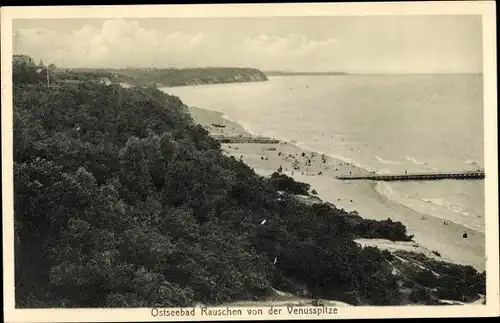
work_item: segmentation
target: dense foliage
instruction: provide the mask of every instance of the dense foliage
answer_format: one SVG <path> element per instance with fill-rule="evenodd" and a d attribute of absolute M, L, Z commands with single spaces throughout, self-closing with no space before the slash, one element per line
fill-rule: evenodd
<path fill-rule="evenodd" d="M 310 184 L 305 183 L 297 182 L 292 178 L 285 174 L 281 174 L 277 172 L 275 172 L 271 175 L 269 183 L 277 190 L 286 192 L 291 194 L 304 195 L 309 195 Z"/>
<path fill-rule="evenodd" d="M 109 79 L 110 81 L 119 82 L 130 83 L 134 80 L 132 78 L 128 78 L 123 75 L 120 75 L 115 73 L 104 71 L 84 71 L 64 70 L 60 70 L 57 74 L 58 80 L 65 81 L 71 81 L 90 82 L 105 78 Z"/>
<path fill-rule="evenodd" d="M 472 301 L 476 299 L 478 294 L 486 295 L 486 272 L 478 273 L 472 266 L 463 266 L 444 262 L 431 259 L 421 254 L 416 254 L 403 251 L 397 251 L 396 255 L 403 257 L 408 260 L 414 261 L 421 264 L 425 264 L 425 269 L 417 270 L 413 276 L 413 280 L 420 290 L 425 290 L 425 293 L 430 293 L 428 289 L 433 289 L 436 293 L 437 298 L 459 301 Z M 422 288 L 427 286 L 427 289 Z"/>
<path fill-rule="evenodd" d="M 24 55 L 15 55 L 13 58 L 13 81 L 14 85 L 29 84 L 41 84 L 46 81 L 47 69 L 44 69 L 43 62 L 40 62 L 38 66 L 31 57 Z M 55 67 L 52 63 L 49 67 L 49 72 Z"/>
<path fill-rule="evenodd" d="M 118 86 L 88 83 L 50 88 L 31 84 L 30 73 L 37 72 L 15 60 L 14 73 L 25 73 L 14 77 L 14 149 L 16 306 L 21 307 L 106 307 L 189 306 L 196 302 L 216 304 L 233 300 L 252 299 L 271 294 L 272 287 L 293 290 L 305 286 L 313 296 L 344 300 L 354 304 L 397 304 L 400 300 L 398 285 L 387 262 L 388 255 L 373 248 L 362 249 L 352 240 L 368 231 L 370 235 L 384 235 L 386 231 L 359 229 L 363 220 L 327 204 L 306 205 L 288 194 L 279 195 L 275 180 L 262 178 L 242 162 L 223 155 L 219 143 L 209 137 L 205 129 L 194 123 L 180 99 L 151 88 L 124 89 Z M 392 238 L 407 238 L 402 226 L 391 223 L 398 231 Z"/>
<path fill-rule="evenodd" d="M 152 86 L 158 84 L 165 86 L 177 86 L 203 84 L 263 81 L 267 80 L 266 75 L 257 69 L 245 68 L 220 68 L 213 67 L 209 68 L 188 68 L 182 69 L 172 68 L 160 69 L 154 68 L 150 69 L 140 68 L 112 69 L 76 69 L 68 72 L 65 77 L 69 79 L 81 79 L 88 76 L 105 77 L 121 82 L 128 83 L 138 86 Z"/>
<path fill-rule="evenodd" d="M 51 73 L 50 78 L 52 83 L 64 84 L 78 82 L 98 82 L 106 80 L 112 83 L 126 83 L 140 87 L 171 86 L 178 86 L 203 84 L 266 81 L 267 79 L 266 75 L 259 70 L 250 68 L 210 67 L 200 68 L 185 68 L 183 69 L 171 68 L 160 69 L 156 68 L 135 68 L 113 69 L 86 68 L 72 69 L 59 69 L 53 64 L 49 64 L 46 69 L 41 61 L 37 66 L 32 58 L 26 55 L 15 55 L 13 67 L 14 84 L 46 84 L 46 72 Z"/>
<path fill-rule="evenodd" d="M 376 239 L 377 238 L 382 238 L 387 239 L 393 241 L 411 241 L 412 237 L 407 235 L 406 227 L 402 223 L 393 221 L 389 218 L 386 220 L 380 221 L 367 219 L 363 219 L 358 216 L 354 216 L 351 220 L 355 224 L 353 233 L 359 237 Z"/>

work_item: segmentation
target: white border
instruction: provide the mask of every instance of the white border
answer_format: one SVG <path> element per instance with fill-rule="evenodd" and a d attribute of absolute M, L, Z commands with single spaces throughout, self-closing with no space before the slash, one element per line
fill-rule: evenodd
<path fill-rule="evenodd" d="M 499 299 L 498 236 L 498 181 L 496 63 L 496 38 L 495 1 L 454 1 L 450 2 L 430 2 L 299 4 L 196 5 L 118 6 L 24 7 L 1 7 L 2 83 L 2 167 L 4 293 L 4 313 L 6 322 L 104 322 L 169 320 L 150 316 L 150 309 L 80 309 L 76 310 L 58 309 L 34 310 L 14 308 L 13 202 L 12 133 L 12 19 L 55 18 L 112 18 L 221 17 L 321 16 L 396 15 L 481 15 L 483 22 L 483 47 L 484 111 L 486 190 L 486 239 L 487 305 L 447 306 L 375 307 L 338 307 L 338 315 L 321 317 L 304 315 L 300 316 L 288 315 L 284 307 L 285 315 L 253 317 L 246 315 L 237 318 L 246 320 L 279 319 L 385 318 L 390 317 L 408 318 L 417 317 L 458 317 L 495 316 L 499 315 Z M 193 317 L 175 317 L 170 320 L 235 320 L 230 317 L 203 317 L 197 308 L 197 315 Z M 269 308 L 263 308 L 265 314 Z"/>

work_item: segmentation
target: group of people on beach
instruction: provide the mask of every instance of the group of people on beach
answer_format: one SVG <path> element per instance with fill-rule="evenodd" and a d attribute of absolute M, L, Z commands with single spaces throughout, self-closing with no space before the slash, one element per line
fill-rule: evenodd
<path fill-rule="evenodd" d="M 312 152 L 309 156 L 306 152 L 296 153 L 295 155 L 291 154 L 285 154 L 281 152 L 278 152 L 278 156 L 282 157 L 286 161 L 292 160 L 291 162 L 293 169 L 291 172 L 292 176 L 294 175 L 294 171 L 298 171 L 302 170 L 301 174 L 304 175 L 304 170 L 300 167 L 306 167 L 305 172 L 306 171 L 305 175 L 314 175 L 316 174 L 309 174 L 309 170 L 318 154 Z M 327 162 L 326 156 L 323 153 L 321 156 L 321 164 L 326 164 Z M 323 170 L 320 170 L 317 175 L 323 175 Z M 325 166 L 324 169 L 328 169 L 328 166 Z M 288 170 L 286 167 L 284 171 Z M 282 169 L 282 166 L 279 167 Z"/>
<path fill-rule="evenodd" d="M 295 171 L 301 171 L 301 175 L 309 175 L 307 176 L 319 175 L 320 176 L 324 174 L 324 170 L 329 169 L 329 167 L 327 164 L 327 157 L 323 154 L 321 154 L 320 159 L 321 163 L 319 172 L 313 174 L 308 171 L 313 167 L 313 163 L 318 155 L 317 153 L 313 152 L 309 153 L 303 152 L 292 154 L 287 154 L 278 150 L 277 155 L 285 161 L 291 161 L 292 168 L 291 173 L 292 177 L 295 173 Z M 281 164 L 278 170 L 279 172 L 288 171 L 287 167 L 283 168 Z M 264 156 L 260 156 L 260 160 L 267 160 L 270 158 L 266 155 Z M 340 162 L 337 166 L 349 165 L 349 163 Z M 245 155 L 241 154 L 239 159 L 242 163 Z M 267 150 L 275 151 L 277 149 L 271 148 Z M 336 166 L 335 171 L 340 170 Z M 352 175 L 352 171 L 349 171 L 349 175 Z"/>
<path fill-rule="evenodd" d="M 281 157 L 286 161 L 292 160 L 291 164 L 293 168 L 291 172 L 292 177 L 297 169 L 299 172 L 304 165 L 307 173 L 312 164 L 317 156 L 317 154 L 313 152 L 309 155 L 304 152 L 294 154 L 296 155 L 290 154 L 286 155 L 286 154 L 278 150 L 277 155 Z M 323 153 L 321 156 L 321 163 L 326 165 L 327 159 Z M 280 165 L 277 171 L 281 174 L 283 170 L 287 171 L 289 169 Z M 462 236 L 464 239 L 468 238 L 468 233 L 464 232 Z M 342 166 L 349 165 L 349 163 L 344 163 L 342 162 L 337 165 Z M 261 156 L 261 160 L 268 160 L 268 156 Z M 316 175 L 323 175 L 323 171 L 321 169 Z M 442 225 L 448 225 L 448 221 L 444 221 Z M 240 161 L 243 161 L 243 155 L 240 155 Z M 425 220 L 425 216 L 421 216 L 421 220 Z M 349 175 L 352 175 L 352 171 L 349 169 Z M 304 170 L 300 173 L 304 176 Z M 405 175 L 407 174 L 407 170 L 405 170 Z M 338 171 L 338 167 L 334 169 Z M 311 174 L 305 174 L 308 175 L 313 175 Z"/>

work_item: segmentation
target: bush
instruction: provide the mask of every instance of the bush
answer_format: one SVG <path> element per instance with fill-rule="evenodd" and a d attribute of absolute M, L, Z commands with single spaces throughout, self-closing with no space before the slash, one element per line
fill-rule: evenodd
<path fill-rule="evenodd" d="M 427 287 L 432 288 L 436 287 L 438 283 L 438 278 L 429 270 L 424 270 L 426 269 L 422 270 L 419 270 L 417 274 L 415 275 L 414 280 L 419 284 Z"/>
<path fill-rule="evenodd" d="M 395 222 L 389 219 L 383 221 L 379 221 L 367 219 L 363 219 L 359 217 L 354 217 L 356 223 L 353 229 L 354 234 L 361 238 L 376 239 L 387 239 L 393 241 L 411 241 L 411 237 L 407 235 L 406 228 L 401 222 Z"/>
<path fill-rule="evenodd" d="M 284 191 L 291 194 L 304 195 L 309 195 L 310 184 L 305 183 L 297 182 L 292 178 L 284 174 L 280 174 L 276 172 L 271 175 L 269 182 L 270 186 L 277 190 Z"/>
<path fill-rule="evenodd" d="M 412 290 L 409 296 L 409 300 L 413 302 L 414 303 L 425 305 L 437 305 L 441 303 L 437 300 L 433 296 L 430 290 L 426 288 L 420 287 L 416 287 L 416 288 Z"/>
<path fill-rule="evenodd" d="M 439 261 L 429 258 L 424 255 L 402 251 L 395 251 L 396 255 L 400 256 L 406 259 L 416 261 L 430 270 L 421 270 L 411 276 L 415 281 L 423 286 L 437 289 L 436 294 L 438 298 L 460 301 L 472 301 L 478 299 L 478 294 L 484 295 L 486 291 L 485 287 L 486 277 L 486 272 L 478 273 L 473 267 L 454 264 Z M 431 270 L 438 274 L 438 277 L 430 272 Z"/>

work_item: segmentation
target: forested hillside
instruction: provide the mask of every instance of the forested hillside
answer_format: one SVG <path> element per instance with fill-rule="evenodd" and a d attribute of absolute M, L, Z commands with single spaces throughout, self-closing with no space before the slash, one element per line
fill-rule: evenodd
<path fill-rule="evenodd" d="M 105 77 L 118 82 L 129 83 L 136 86 L 149 86 L 153 85 L 160 86 L 174 86 L 193 85 L 223 83 L 248 82 L 267 81 L 266 75 L 257 69 L 245 68 L 194 68 L 178 69 L 174 68 L 162 69 L 126 68 L 128 69 L 73 69 L 63 73 L 63 77 L 67 79 L 76 79 L 91 75 Z"/>
<path fill-rule="evenodd" d="M 47 82 L 45 73 L 50 73 L 50 78 L 53 83 L 84 82 L 99 82 L 105 80 L 110 81 L 107 83 L 127 83 L 136 87 L 160 86 L 164 87 L 207 84 L 249 82 L 258 82 L 267 80 L 266 75 L 258 69 L 249 68 L 215 67 L 193 68 L 186 68 L 182 69 L 174 68 L 125 68 L 121 69 L 87 68 L 77 68 L 73 69 L 59 68 L 52 64 L 45 67 L 41 60 L 37 65 L 28 55 L 15 55 L 13 60 L 19 64 L 14 67 L 18 69 L 14 74 L 16 83 L 27 81 L 34 83 L 34 80 L 27 80 L 26 67 L 29 66 L 38 70 L 40 77 L 39 82 Z"/>
<path fill-rule="evenodd" d="M 430 279 L 419 271 L 403 279 L 392 275 L 392 255 L 374 248 L 362 248 L 353 241 L 357 237 L 374 237 L 409 241 L 404 225 L 390 221 L 368 221 L 327 204 L 307 205 L 296 200 L 292 193 L 279 194 L 278 189 L 287 191 L 289 187 L 305 187 L 282 177 L 262 178 L 243 163 L 223 155 L 219 143 L 209 137 L 206 130 L 194 123 L 181 100 L 152 88 L 124 89 L 118 86 L 88 82 L 47 88 L 40 80 L 41 76 L 28 61 L 14 61 L 13 125 L 14 134 L 15 282 L 17 307 L 107 307 L 192 306 L 196 301 L 214 305 L 234 300 L 257 299 L 272 293 L 272 287 L 293 292 L 306 288 L 311 296 L 343 300 L 352 304 L 400 304 L 408 298 L 401 292 L 400 280 L 418 287 L 417 301 L 435 303 L 437 297 L 456 299 L 484 293 L 484 276 L 470 267 L 436 263 L 433 270 L 446 269 L 446 275 Z M 423 277 L 417 284 L 412 277 Z"/>

